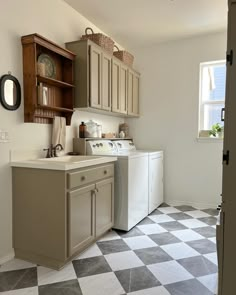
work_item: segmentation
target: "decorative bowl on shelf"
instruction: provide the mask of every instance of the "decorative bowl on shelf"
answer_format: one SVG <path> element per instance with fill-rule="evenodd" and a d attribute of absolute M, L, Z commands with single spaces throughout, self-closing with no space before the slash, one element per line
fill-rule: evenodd
<path fill-rule="evenodd" d="M 40 54 L 38 57 L 38 64 L 44 64 L 45 66 L 45 77 L 52 78 L 56 78 L 56 66 L 54 61 L 49 55 L 45 54 Z"/>

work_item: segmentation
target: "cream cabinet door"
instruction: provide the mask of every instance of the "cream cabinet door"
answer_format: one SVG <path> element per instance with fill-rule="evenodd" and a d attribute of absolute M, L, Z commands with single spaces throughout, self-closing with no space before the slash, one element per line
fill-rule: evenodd
<path fill-rule="evenodd" d="M 121 63 L 120 70 L 120 113 L 128 114 L 127 113 L 127 104 L 128 86 L 128 67 Z"/>
<path fill-rule="evenodd" d="M 95 227 L 94 229 L 95 221 L 95 185 L 90 185 L 68 193 L 68 238 L 69 238 L 68 242 L 69 256 L 73 255 L 76 252 L 83 249 L 87 245 L 95 238 Z"/>
<path fill-rule="evenodd" d="M 102 51 L 96 46 L 90 45 L 89 49 L 90 55 L 90 72 L 89 70 L 90 80 L 90 106 L 95 108 L 99 108 L 99 110 L 102 106 L 102 102 L 101 98 L 102 92 L 101 86 L 102 74 L 102 68 L 101 64 L 102 56 Z M 84 87 L 84 85 L 80 85 L 79 87 Z"/>
<path fill-rule="evenodd" d="M 120 62 L 114 59 L 112 59 L 112 111 L 115 112 L 120 112 Z"/>
<path fill-rule="evenodd" d="M 111 111 L 111 66 L 112 60 L 111 56 L 103 52 L 102 55 L 102 82 L 101 80 L 102 86 L 102 109 Z"/>
<path fill-rule="evenodd" d="M 109 178 L 109 179 L 104 180 L 96 184 L 96 235 L 97 237 L 101 235 L 111 228 L 114 224 L 114 183 L 113 178 Z"/>
<path fill-rule="evenodd" d="M 128 70 L 128 115 L 138 116 L 139 114 L 139 90 L 140 78 L 140 74 L 131 70 Z"/>
<path fill-rule="evenodd" d="M 112 111 L 118 113 L 127 114 L 127 102 L 128 80 L 127 82 L 128 74 L 128 68 L 121 62 L 116 59 L 113 58 L 112 61 Z"/>

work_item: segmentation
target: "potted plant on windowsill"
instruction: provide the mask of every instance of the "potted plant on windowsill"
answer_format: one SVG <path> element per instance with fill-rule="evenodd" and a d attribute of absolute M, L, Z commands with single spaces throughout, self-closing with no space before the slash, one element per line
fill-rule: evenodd
<path fill-rule="evenodd" d="M 212 125 L 212 129 L 209 131 L 209 135 L 212 137 L 217 138 L 223 138 L 223 127 L 219 125 L 221 124 L 217 123 Z"/>

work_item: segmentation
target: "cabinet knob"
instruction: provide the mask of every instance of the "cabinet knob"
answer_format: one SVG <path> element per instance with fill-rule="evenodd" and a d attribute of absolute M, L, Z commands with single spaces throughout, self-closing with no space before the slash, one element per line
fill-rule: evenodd
<path fill-rule="evenodd" d="M 108 173 L 107 170 L 104 170 L 104 174 L 106 175 Z"/>
<path fill-rule="evenodd" d="M 87 178 L 84 176 L 83 176 L 81 177 L 81 181 L 83 181 Z"/>

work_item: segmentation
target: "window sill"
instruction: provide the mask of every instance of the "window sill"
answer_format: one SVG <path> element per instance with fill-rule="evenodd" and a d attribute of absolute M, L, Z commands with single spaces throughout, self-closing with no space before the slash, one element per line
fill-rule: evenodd
<path fill-rule="evenodd" d="M 204 143 L 210 143 L 208 142 L 212 143 L 214 142 L 217 143 L 223 143 L 223 138 L 219 138 L 207 137 L 198 137 L 196 138 L 197 142 Z"/>

